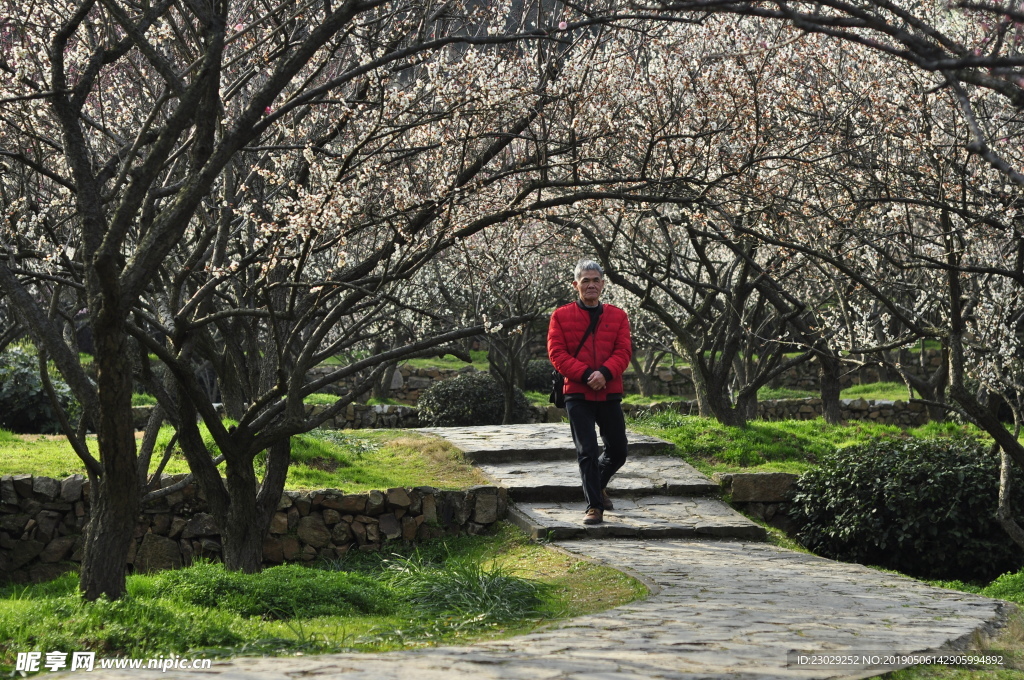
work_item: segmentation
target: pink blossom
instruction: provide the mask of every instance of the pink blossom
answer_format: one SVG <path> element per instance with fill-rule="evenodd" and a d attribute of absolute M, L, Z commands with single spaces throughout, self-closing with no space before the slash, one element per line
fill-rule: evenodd
<path fill-rule="evenodd" d="M 264 110 L 264 115 L 269 115 L 272 111 L 271 107 L 269 106 L 267 106 Z"/>
<path fill-rule="evenodd" d="M 561 30 L 566 30 L 568 26 L 567 22 L 563 21 L 561 21 L 558 25 L 558 29 Z"/>

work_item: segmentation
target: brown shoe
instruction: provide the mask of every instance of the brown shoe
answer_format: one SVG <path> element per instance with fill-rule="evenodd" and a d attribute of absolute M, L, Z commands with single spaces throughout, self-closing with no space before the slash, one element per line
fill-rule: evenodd
<path fill-rule="evenodd" d="M 587 511 L 583 523 L 586 525 L 593 525 L 603 523 L 603 510 L 591 507 Z"/>
<path fill-rule="evenodd" d="M 606 489 L 602 489 L 602 502 L 605 510 L 607 511 L 614 510 L 614 506 L 611 498 L 608 494 Z"/>

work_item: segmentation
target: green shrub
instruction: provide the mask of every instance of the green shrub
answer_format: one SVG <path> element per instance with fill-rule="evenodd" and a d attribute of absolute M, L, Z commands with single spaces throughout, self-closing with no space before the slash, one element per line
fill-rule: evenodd
<path fill-rule="evenodd" d="M 527 363 L 525 373 L 524 390 L 531 391 L 550 392 L 552 384 L 551 374 L 554 369 L 550 362 L 546 359 L 532 360 Z"/>
<path fill-rule="evenodd" d="M 369 577 L 345 572 L 318 570 L 299 565 L 285 565 L 269 568 L 256 574 L 228 571 L 220 564 L 207 563 L 194 565 L 187 569 L 160 573 L 155 578 L 154 595 L 197 606 L 231 611 L 246 617 L 260 617 L 266 619 L 286 619 L 300 614 L 304 617 L 370 614 L 388 614 L 396 606 L 393 594 L 388 587 Z"/>
<path fill-rule="evenodd" d="M 20 433 L 57 433 L 61 431 L 60 423 L 39 375 L 38 356 L 34 351 L 14 346 L 0 354 L 0 427 Z M 68 386 L 59 376 L 51 372 L 50 377 L 54 391 L 72 423 L 76 422 L 80 410 Z"/>
<path fill-rule="evenodd" d="M 799 526 L 798 539 L 815 553 L 837 559 L 881 566 L 923 578 L 972 580 L 987 579 L 1022 566 L 1024 555 L 1002 529 L 995 517 L 997 507 L 999 458 L 974 439 L 963 437 L 948 439 L 920 439 L 886 440 L 846 448 L 824 458 L 820 466 L 802 475 L 797 484 L 792 513 Z M 1011 501 L 1016 516 L 1022 516 L 1024 503 L 1019 492 Z"/>
<path fill-rule="evenodd" d="M 422 392 L 418 401 L 419 417 L 422 422 L 435 426 L 464 426 L 501 424 L 504 412 L 504 399 L 502 389 L 496 380 L 487 373 L 478 372 L 461 374 L 433 384 Z M 522 391 L 516 388 L 513 422 L 525 422 L 530 412 L 530 406 Z"/>

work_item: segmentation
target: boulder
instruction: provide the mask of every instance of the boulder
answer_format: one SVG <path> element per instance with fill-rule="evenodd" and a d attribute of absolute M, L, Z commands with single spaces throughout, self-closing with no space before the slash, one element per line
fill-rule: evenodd
<path fill-rule="evenodd" d="M 143 538 L 135 557 L 134 565 L 137 572 L 142 573 L 151 573 L 171 569 L 179 569 L 182 565 L 182 556 L 178 541 L 153 533 L 147 533 Z"/>
<path fill-rule="evenodd" d="M 379 532 L 384 535 L 387 539 L 398 539 L 402 534 L 402 527 L 399 521 L 393 513 L 385 513 L 379 517 Z"/>
<path fill-rule="evenodd" d="M 219 535 L 220 532 L 213 516 L 207 513 L 198 513 L 188 520 L 182 534 L 182 538 L 189 539 L 196 537 Z"/>
<path fill-rule="evenodd" d="M 732 502 L 759 502 L 770 503 L 781 502 L 789 500 L 788 496 L 798 478 L 798 475 L 787 473 L 733 473 L 731 477 Z"/>
<path fill-rule="evenodd" d="M 314 513 L 300 519 L 297 530 L 298 537 L 306 544 L 315 548 L 320 548 L 325 547 L 330 543 L 331 537 L 331 532 L 324 523 L 322 518 L 318 513 Z"/>
<path fill-rule="evenodd" d="M 61 482 L 60 491 L 60 499 L 65 502 L 72 503 L 79 501 L 82 497 L 82 492 L 85 481 L 85 477 L 79 474 L 75 474 L 66 478 Z"/>
<path fill-rule="evenodd" d="M 32 485 L 32 491 L 44 500 L 49 501 L 53 501 L 59 496 L 61 488 L 60 482 L 51 478 L 43 476 L 38 476 L 33 478 Z"/>

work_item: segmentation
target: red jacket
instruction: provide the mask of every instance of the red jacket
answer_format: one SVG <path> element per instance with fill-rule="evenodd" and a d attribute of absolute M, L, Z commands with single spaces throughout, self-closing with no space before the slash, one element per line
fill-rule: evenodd
<path fill-rule="evenodd" d="M 622 309 L 602 303 L 602 312 L 596 329 L 587 339 L 575 358 L 572 354 L 580 344 L 591 320 L 590 313 L 579 302 L 572 302 L 557 309 L 551 316 L 547 344 L 549 359 L 556 370 L 565 376 L 564 391 L 565 395 L 582 393 L 585 399 L 595 401 L 606 401 L 609 395 L 621 395 L 623 391 L 622 375 L 629 365 L 632 353 L 631 336 L 627 315 Z M 600 370 L 605 376 L 607 383 L 604 389 L 596 392 L 587 385 L 587 378 L 594 370 Z"/>

